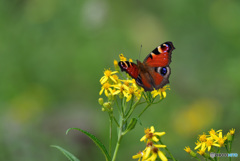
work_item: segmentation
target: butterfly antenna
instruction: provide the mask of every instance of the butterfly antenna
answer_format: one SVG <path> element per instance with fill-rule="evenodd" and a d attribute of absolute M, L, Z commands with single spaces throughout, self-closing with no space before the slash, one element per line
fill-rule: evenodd
<path fill-rule="evenodd" d="M 141 43 L 139 55 L 139 59 L 140 61 L 140 57 L 142 48 L 142 44 Z"/>

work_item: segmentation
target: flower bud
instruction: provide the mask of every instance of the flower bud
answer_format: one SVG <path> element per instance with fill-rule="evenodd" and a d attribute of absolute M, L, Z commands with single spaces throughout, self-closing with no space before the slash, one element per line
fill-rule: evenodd
<path fill-rule="evenodd" d="M 105 102 L 104 104 L 103 102 L 103 107 L 110 110 L 111 106 L 111 103 L 109 102 Z"/>
<path fill-rule="evenodd" d="M 196 153 L 195 152 L 191 150 L 191 152 L 189 153 L 192 157 L 196 157 Z"/>
<path fill-rule="evenodd" d="M 118 61 L 116 60 L 115 59 L 113 63 L 114 63 L 115 70 L 119 71 Z"/>
<path fill-rule="evenodd" d="M 232 136 L 230 132 L 228 132 L 227 135 L 227 140 L 231 142 L 233 139 L 233 134 Z"/>
<path fill-rule="evenodd" d="M 99 98 L 98 101 L 98 103 L 102 106 L 104 102 L 103 98 Z"/>
<path fill-rule="evenodd" d="M 113 96 L 110 92 L 108 95 L 108 99 L 109 101 L 113 101 L 114 99 L 114 94 Z"/>

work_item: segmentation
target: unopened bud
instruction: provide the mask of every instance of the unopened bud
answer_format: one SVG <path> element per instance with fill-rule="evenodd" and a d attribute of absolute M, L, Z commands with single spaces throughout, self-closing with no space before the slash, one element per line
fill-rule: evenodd
<path fill-rule="evenodd" d="M 99 98 L 98 101 L 98 103 L 102 106 L 104 102 L 103 98 Z"/>
<path fill-rule="evenodd" d="M 103 107 L 109 109 L 111 108 L 111 103 L 109 102 L 105 102 L 104 104 L 103 102 Z"/>

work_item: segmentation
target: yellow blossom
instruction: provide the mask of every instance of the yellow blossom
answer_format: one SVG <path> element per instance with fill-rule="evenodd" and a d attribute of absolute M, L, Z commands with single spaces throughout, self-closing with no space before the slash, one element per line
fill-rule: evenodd
<path fill-rule="evenodd" d="M 202 135 L 199 135 L 199 141 L 204 142 L 207 140 L 207 136 L 204 132 Z"/>
<path fill-rule="evenodd" d="M 235 133 L 235 129 L 231 128 L 233 129 L 230 129 L 229 133 L 232 135 L 236 134 Z"/>
<path fill-rule="evenodd" d="M 116 94 L 122 93 L 126 98 L 127 96 L 128 89 L 129 87 L 124 84 L 120 83 L 119 83 L 115 85 L 111 85 L 115 88 L 115 93 L 114 91 L 113 95 L 118 95 Z"/>
<path fill-rule="evenodd" d="M 125 58 L 123 54 L 121 54 L 119 55 L 120 61 L 127 61 L 126 56 Z"/>
<path fill-rule="evenodd" d="M 117 83 L 117 80 L 113 78 L 115 77 L 111 76 L 119 71 L 113 71 L 113 72 L 109 69 L 108 69 L 104 71 L 104 76 L 100 79 L 100 83 L 103 84 L 107 82 L 109 80 L 114 81 L 112 82 Z"/>
<path fill-rule="evenodd" d="M 118 63 L 117 59 L 116 61 L 115 59 L 114 62 L 113 61 L 115 69 L 118 69 L 119 68 Z"/>
<path fill-rule="evenodd" d="M 151 126 L 150 130 L 148 127 L 145 131 L 145 135 L 139 140 L 142 141 L 146 141 L 148 138 L 148 140 L 152 140 L 156 142 L 157 142 L 160 140 L 156 137 L 159 136 L 159 137 L 165 135 L 165 132 L 155 132 L 155 130 L 153 126 Z"/>
<path fill-rule="evenodd" d="M 218 141 L 212 141 L 214 140 L 210 137 L 208 138 L 207 139 L 206 144 L 205 144 L 208 149 L 208 151 L 210 151 L 212 146 L 220 147 L 220 145 L 215 143 Z"/>
<path fill-rule="evenodd" d="M 220 147 L 223 147 L 224 145 L 224 143 L 227 138 L 225 135 L 223 138 L 222 133 L 222 131 L 220 131 L 219 134 L 219 136 L 213 135 L 213 137 L 218 143 Z"/>
<path fill-rule="evenodd" d="M 217 131 L 216 131 L 213 129 L 212 128 L 209 132 L 209 133 L 211 137 L 216 136 L 220 133 L 219 132 L 223 131 L 221 129 Z"/>
<path fill-rule="evenodd" d="M 132 156 L 132 159 L 137 159 L 139 160 L 137 161 L 141 161 L 141 157 L 142 159 L 144 155 L 144 152 L 141 151 L 136 154 L 137 155 Z M 138 158 L 139 158 L 140 159 L 138 159 Z"/>
<path fill-rule="evenodd" d="M 155 161 L 157 158 L 158 155 L 159 157 L 162 161 L 168 161 L 167 157 L 163 154 L 163 152 L 158 149 L 159 148 L 153 145 L 150 149 L 150 146 L 149 148 L 147 148 L 151 150 L 151 154 L 153 154 L 147 159 L 145 160 L 148 161 Z"/>
<path fill-rule="evenodd" d="M 188 153 L 192 152 L 191 151 L 190 147 L 188 146 L 187 148 L 186 146 L 184 150 Z"/>
<path fill-rule="evenodd" d="M 161 99 L 166 97 L 166 91 L 167 89 L 170 90 L 170 86 L 168 85 L 164 86 L 164 87 L 157 90 L 154 89 L 151 93 L 154 99 L 158 94 L 160 96 L 160 100 Z"/>
<path fill-rule="evenodd" d="M 104 90 L 106 97 L 107 95 L 107 98 L 109 93 L 113 94 L 113 92 L 111 88 L 111 85 L 107 82 L 103 84 L 99 93 L 100 96 L 103 92 Z"/>
<path fill-rule="evenodd" d="M 200 150 L 196 153 L 200 153 L 198 154 L 203 155 L 205 154 L 206 147 L 201 147 L 203 148 L 199 149 Z"/>
<path fill-rule="evenodd" d="M 139 96 L 138 92 L 138 88 L 134 87 L 135 86 L 131 86 L 128 88 L 127 97 L 126 95 L 127 99 L 126 102 L 130 101 L 134 95 L 137 96 Z"/>

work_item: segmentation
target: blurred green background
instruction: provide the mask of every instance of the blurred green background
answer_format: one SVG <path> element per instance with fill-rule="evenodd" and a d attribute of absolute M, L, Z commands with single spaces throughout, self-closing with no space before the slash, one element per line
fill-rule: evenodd
<path fill-rule="evenodd" d="M 167 94 L 167 98 L 161 103 L 151 107 L 142 117 L 143 126 L 137 125 L 136 129 L 128 134 L 124 139 L 120 148 L 118 160 L 132 160 L 131 156 L 144 148 L 144 144 L 139 142 L 144 133 L 144 128 L 154 125 L 157 131 L 165 131 L 164 142 L 169 148 L 177 159 L 186 161 L 191 159 L 183 149 L 188 145 L 193 149 L 198 135 L 211 129 L 223 129 L 225 134 L 231 128 L 236 128 L 236 138 L 232 151 L 239 154 L 240 104 L 240 53 L 240 1 L 234 0 L 225 1 L 189 0 L 178 1 L 174 0 L 165 1 L 161 0 L 149 1 L 133 0 L 129 1 L 85 0 L 78 1 L 74 0 L 0 0 L 0 123 L 0 160 L 37 161 L 47 160 L 52 161 L 63 161 L 67 160 L 60 152 L 49 146 L 53 144 L 62 146 L 77 156 L 80 160 L 104 160 L 103 155 L 90 139 L 76 131 L 72 131 L 66 136 L 65 131 L 71 127 L 78 127 L 93 133 L 106 145 L 108 144 L 108 115 L 102 112 L 98 102 L 100 86 L 99 80 L 103 74 L 104 68 L 113 68 L 113 60 L 121 53 L 130 58 L 139 59 L 140 46 L 143 45 L 140 61 L 144 59 L 147 54 L 157 46 L 166 41 L 172 41 L 176 49 L 173 53 L 171 66 L 172 72 L 170 79 L 171 90 Z"/>

